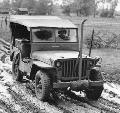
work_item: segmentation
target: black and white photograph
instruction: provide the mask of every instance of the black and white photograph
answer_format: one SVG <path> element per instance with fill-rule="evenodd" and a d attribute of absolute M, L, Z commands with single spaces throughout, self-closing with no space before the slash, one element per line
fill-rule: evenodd
<path fill-rule="evenodd" d="M 120 113 L 120 0 L 0 0 L 0 113 Z"/>

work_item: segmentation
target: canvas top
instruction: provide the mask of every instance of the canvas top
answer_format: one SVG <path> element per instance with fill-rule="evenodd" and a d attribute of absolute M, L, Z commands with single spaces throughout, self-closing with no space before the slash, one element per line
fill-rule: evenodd
<path fill-rule="evenodd" d="M 32 28 L 37 27 L 47 27 L 62 28 L 77 28 L 72 22 L 68 20 L 62 19 L 56 16 L 37 16 L 23 15 L 11 15 L 10 18 L 10 22 L 18 23 L 19 24 L 29 27 L 34 27 Z"/>

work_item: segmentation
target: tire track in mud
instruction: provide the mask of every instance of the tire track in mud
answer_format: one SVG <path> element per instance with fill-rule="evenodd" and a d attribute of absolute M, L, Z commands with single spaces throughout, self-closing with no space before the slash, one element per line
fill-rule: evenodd
<path fill-rule="evenodd" d="M 4 101 L 0 100 L 0 109 L 1 109 L 0 113 L 2 112 L 5 113 L 12 113 L 13 112 L 9 106 L 10 105 L 7 105 Z"/>
<path fill-rule="evenodd" d="M 12 95 L 13 95 L 16 100 L 21 102 L 22 106 L 25 106 L 32 109 L 32 112 L 40 113 L 42 113 L 38 111 L 43 111 L 45 113 L 56 113 L 53 109 L 54 112 L 51 112 L 52 107 L 56 107 L 64 113 L 79 113 L 81 111 L 83 113 L 120 113 L 120 105 L 115 104 L 111 102 L 109 102 L 109 101 L 102 98 L 101 98 L 97 101 L 89 101 L 85 98 L 81 97 L 79 97 L 76 99 L 74 99 L 64 96 L 61 98 L 58 97 L 57 103 L 55 103 L 55 104 L 51 102 L 52 103 L 46 103 L 45 101 L 46 106 L 50 106 L 49 109 L 50 107 L 49 111 L 47 108 L 47 112 L 46 111 L 44 107 L 41 107 L 37 105 L 34 105 L 33 102 L 29 101 L 33 98 L 38 99 L 35 96 L 33 86 L 31 87 L 33 88 L 29 88 L 32 86 L 28 87 L 30 86 L 25 87 L 27 86 L 25 85 L 29 85 L 24 83 L 24 85 L 20 83 L 21 84 L 17 83 L 16 82 L 17 87 L 15 89 L 15 85 L 14 88 L 11 87 L 8 89 L 11 94 Z M 17 92 L 16 90 L 19 86 L 19 90 Z M 30 99 L 26 99 L 28 98 L 30 97 L 26 97 L 27 96 L 30 96 L 31 95 Z M 25 96 L 25 95 L 26 94 L 28 95 Z M 23 93 L 25 93 L 25 94 L 24 95 Z M 40 109 L 43 108 L 42 110 Z M 18 98 L 19 97 L 21 98 Z M 24 102 L 25 101 L 27 102 Z M 44 105 L 44 102 L 43 103 Z"/>
<path fill-rule="evenodd" d="M 64 110 L 64 113 L 79 113 L 81 111 L 83 113 L 101 113 L 101 111 L 105 111 L 98 108 L 99 107 L 92 106 L 88 104 L 86 99 L 84 98 L 77 97 L 76 95 L 72 95 L 72 97 L 76 98 L 75 97 L 79 100 L 75 100 L 71 98 L 66 96 L 67 95 L 62 95 L 61 97 L 60 93 L 56 98 L 57 98 L 55 104 L 53 102 L 52 106 L 53 105 L 59 108 L 60 109 Z M 29 88 L 32 92 L 34 92 L 33 87 L 35 86 L 28 84 L 30 85 Z"/>
<path fill-rule="evenodd" d="M 50 101 L 49 99 L 47 104 L 47 102 L 42 102 L 43 105 L 44 103 L 46 107 L 48 107 L 46 111 L 46 108 L 41 105 L 40 107 L 38 103 L 38 105 L 35 105 L 36 102 L 29 101 L 32 100 L 34 97 L 34 99 L 38 99 L 35 97 L 33 86 L 31 89 L 28 85 L 26 89 L 26 84 L 24 83 L 25 84 L 18 83 L 14 83 L 17 84 L 12 87 L 10 86 L 8 89 L 8 90 L 13 97 L 17 102 L 19 101 L 18 105 L 19 103 L 21 106 L 25 106 L 27 109 L 27 107 L 32 109 L 29 110 L 36 113 L 35 110 L 36 111 L 42 111 L 41 108 L 43 108 L 44 113 L 61 113 L 59 112 L 64 113 L 79 113 L 81 111 L 83 113 L 100 113 L 100 110 L 98 110 L 95 108 L 91 106 L 88 107 L 88 105 L 85 106 L 81 104 L 77 104 L 73 103 L 70 99 L 70 101 L 64 99 L 60 99 L 57 101 L 57 105 L 56 102 L 54 105 L 54 102 L 50 102 Z M 39 101 L 41 104 L 41 101 L 37 100 L 39 104 Z M 57 108 L 55 111 L 54 108 Z M 42 112 L 37 112 L 37 113 L 41 113 Z M 61 111 L 58 111 L 59 110 Z"/>
<path fill-rule="evenodd" d="M 49 103 L 50 104 L 64 111 L 62 112 L 65 113 L 79 113 L 81 110 L 81 113 L 101 113 L 101 111 L 96 108 L 86 104 L 86 107 L 82 102 L 78 101 L 76 102 L 78 102 L 77 104 L 74 102 L 75 100 L 73 102 L 73 99 L 71 99 L 68 97 L 64 95 L 60 96 L 62 95 L 60 94 L 58 95 L 56 96 L 58 97 L 54 97 L 56 98 L 52 100 L 52 99 L 48 101 Z M 33 85 L 29 84 L 26 84 L 28 85 L 27 88 L 28 89 L 32 92 L 36 93 L 35 92 L 34 89 L 34 85 L 32 84 Z M 82 103 L 80 104 L 78 104 L 78 103 Z"/>
<path fill-rule="evenodd" d="M 65 96 L 62 102 L 58 104 L 58 108 L 59 107 L 66 109 L 69 109 L 72 113 L 76 112 L 74 113 L 78 113 L 80 109 L 81 112 L 82 112 L 81 110 L 83 110 L 83 112 L 86 111 L 85 113 L 120 113 L 120 105 L 116 103 L 111 102 L 103 98 L 101 98 L 97 101 L 89 101 L 84 97 L 72 96 L 76 98 L 77 99 L 69 98 L 69 101 Z M 81 109 L 78 108 L 81 107 Z"/>
<path fill-rule="evenodd" d="M 84 103 L 78 102 L 82 104 L 77 104 L 70 101 L 63 101 L 61 102 L 57 105 L 57 106 L 61 108 L 67 110 L 65 111 L 69 111 L 69 113 L 80 113 L 78 112 L 85 113 L 101 113 L 101 111 L 96 108 L 93 107 L 86 104 L 86 106 Z"/>
<path fill-rule="evenodd" d="M 14 85 L 9 87 L 8 90 L 9 92 L 12 96 L 18 103 L 19 104 L 22 106 L 23 106 L 27 109 L 28 107 L 28 111 L 31 111 L 31 113 L 63 113 L 64 111 L 59 109 L 54 106 L 53 106 L 46 102 L 42 102 L 37 99 L 33 93 L 32 95 L 32 93 L 30 90 L 26 89 L 25 84 L 25 83 L 23 84 L 16 82 Z"/>
<path fill-rule="evenodd" d="M 102 98 L 101 98 L 97 101 L 87 101 L 88 104 L 102 110 L 106 111 L 108 113 L 120 113 L 120 105 L 116 104 L 118 103 L 115 104 L 109 101 Z"/>
<path fill-rule="evenodd" d="M 33 105 L 30 103 L 29 103 L 22 99 L 20 95 L 19 95 L 15 92 L 9 88 L 8 90 L 9 92 L 17 103 L 23 107 L 25 107 L 27 110 L 28 111 L 30 112 L 31 110 L 31 113 L 44 113 L 46 112 L 42 112 L 39 108 L 37 108 Z M 25 112 L 25 111 L 24 110 L 24 112 Z M 27 112 L 26 111 L 26 113 L 27 113 Z"/>
<path fill-rule="evenodd" d="M 24 113 L 22 112 L 27 113 L 23 111 L 26 111 L 24 110 L 26 109 L 22 110 L 20 105 L 14 101 L 15 100 L 10 98 L 9 100 L 7 97 L 5 98 L 0 99 L 0 103 L 1 109 L 5 111 L 7 113 Z M 4 113 L 3 111 L 2 113 Z M 0 113 L 1 113 L 1 112 L 0 111 Z"/>

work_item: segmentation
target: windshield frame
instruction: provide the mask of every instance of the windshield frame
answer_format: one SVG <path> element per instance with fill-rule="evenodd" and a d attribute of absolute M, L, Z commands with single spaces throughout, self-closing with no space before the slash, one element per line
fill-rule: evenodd
<path fill-rule="evenodd" d="M 31 26 L 30 31 L 31 37 L 30 35 L 31 39 L 31 42 L 34 43 L 78 43 L 79 39 L 78 38 L 78 28 L 65 28 L 61 27 L 63 28 L 53 27 L 32 27 Z M 39 42 L 33 42 L 33 38 L 32 31 L 34 29 L 41 29 L 39 28 L 48 29 L 52 29 L 50 28 L 55 29 L 75 29 L 76 31 L 76 41 L 75 42 L 63 41 L 56 42 L 56 38 L 55 36 L 55 41 L 50 41 L 46 42 L 48 41 L 44 42 L 46 41 L 41 42 L 43 41 Z"/>

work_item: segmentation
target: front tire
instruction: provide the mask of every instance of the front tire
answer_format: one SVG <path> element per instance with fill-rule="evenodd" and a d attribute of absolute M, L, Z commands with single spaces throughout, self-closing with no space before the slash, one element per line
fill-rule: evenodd
<path fill-rule="evenodd" d="M 19 70 L 19 66 L 20 56 L 18 54 L 14 59 L 12 63 L 12 72 L 14 76 L 16 81 L 22 82 L 23 78 L 23 73 Z"/>
<path fill-rule="evenodd" d="M 38 71 L 35 77 L 35 91 L 36 95 L 39 100 L 45 101 L 49 98 L 50 94 L 50 79 L 47 75 L 47 74 L 40 71 Z"/>
<path fill-rule="evenodd" d="M 94 100 L 94 101 L 98 100 L 101 95 L 101 94 L 103 90 L 103 85 L 99 86 L 96 86 L 88 88 L 85 92 L 86 94 L 87 99 L 90 100 Z M 102 75 L 99 71 L 92 69 L 94 70 L 91 70 L 90 76 L 90 80 L 93 81 L 103 81 L 103 79 Z"/>

